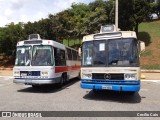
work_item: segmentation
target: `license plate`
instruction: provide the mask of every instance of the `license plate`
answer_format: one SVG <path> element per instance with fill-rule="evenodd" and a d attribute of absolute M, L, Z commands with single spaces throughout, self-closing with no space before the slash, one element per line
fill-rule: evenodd
<path fill-rule="evenodd" d="M 25 83 L 30 84 L 32 83 L 32 80 L 25 80 Z"/>
<path fill-rule="evenodd" d="M 108 86 L 104 85 L 103 84 L 102 89 L 111 90 L 112 90 L 112 86 Z"/>

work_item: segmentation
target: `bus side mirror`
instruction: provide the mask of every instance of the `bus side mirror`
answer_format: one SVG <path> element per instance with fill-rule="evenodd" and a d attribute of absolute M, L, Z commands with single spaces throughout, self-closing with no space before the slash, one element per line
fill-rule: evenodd
<path fill-rule="evenodd" d="M 145 43 L 142 41 L 140 41 L 140 51 L 141 53 L 145 51 Z"/>
<path fill-rule="evenodd" d="M 81 56 L 81 48 L 79 48 L 78 51 L 78 55 Z"/>

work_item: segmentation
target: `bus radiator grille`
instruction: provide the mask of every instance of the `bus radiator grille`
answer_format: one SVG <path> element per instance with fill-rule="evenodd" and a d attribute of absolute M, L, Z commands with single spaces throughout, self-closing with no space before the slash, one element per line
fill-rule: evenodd
<path fill-rule="evenodd" d="M 124 74 L 118 74 L 110 73 L 112 74 L 108 73 L 92 73 L 92 79 L 96 79 L 107 80 L 124 80 Z"/>

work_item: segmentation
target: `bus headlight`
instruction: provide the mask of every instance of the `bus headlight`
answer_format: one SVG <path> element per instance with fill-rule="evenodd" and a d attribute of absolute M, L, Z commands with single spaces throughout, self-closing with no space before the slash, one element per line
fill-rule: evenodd
<path fill-rule="evenodd" d="M 46 77 L 50 74 L 47 72 L 41 72 L 41 76 Z"/>
<path fill-rule="evenodd" d="M 124 79 L 127 80 L 136 80 L 137 79 L 137 75 L 135 74 L 124 74 Z"/>
<path fill-rule="evenodd" d="M 20 76 L 20 71 L 14 71 L 14 76 Z"/>
<path fill-rule="evenodd" d="M 92 79 L 92 74 L 91 73 L 89 74 L 85 74 L 83 73 L 82 75 L 82 79 Z"/>

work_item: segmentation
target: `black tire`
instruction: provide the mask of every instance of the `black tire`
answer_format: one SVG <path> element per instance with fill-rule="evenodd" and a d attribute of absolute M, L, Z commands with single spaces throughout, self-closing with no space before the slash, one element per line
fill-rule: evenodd
<path fill-rule="evenodd" d="M 59 87 L 62 87 L 65 81 L 64 80 L 64 76 L 62 75 L 60 79 Z"/>
<path fill-rule="evenodd" d="M 63 76 L 64 80 L 64 82 L 65 84 L 68 80 L 67 72 L 66 74 L 65 72 Z"/>
<path fill-rule="evenodd" d="M 81 77 L 80 72 L 77 78 L 81 80 Z"/>
<path fill-rule="evenodd" d="M 32 85 L 32 88 L 36 88 L 34 89 L 40 88 L 40 85 Z"/>

